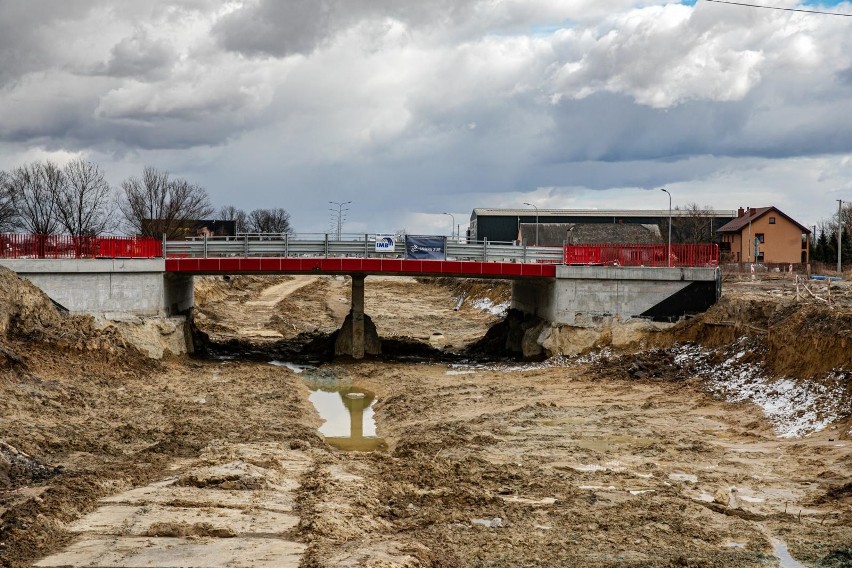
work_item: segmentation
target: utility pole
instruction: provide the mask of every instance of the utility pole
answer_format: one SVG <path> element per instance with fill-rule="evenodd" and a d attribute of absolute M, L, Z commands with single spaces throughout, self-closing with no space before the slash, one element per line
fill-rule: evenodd
<path fill-rule="evenodd" d="M 535 208 L 536 215 L 535 228 L 535 246 L 538 247 L 539 245 L 539 217 L 538 208 L 536 205 L 529 203 L 525 202 L 522 204 Z"/>
<path fill-rule="evenodd" d="M 667 266 L 671 268 L 671 244 L 672 222 L 672 198 L 670 193 L 666 188 L 661 188 L 661 192 L 662 191 L 668 194 L 669 202 L 668 229 L 668 235 L 667 258 L 668 256 Z"/>

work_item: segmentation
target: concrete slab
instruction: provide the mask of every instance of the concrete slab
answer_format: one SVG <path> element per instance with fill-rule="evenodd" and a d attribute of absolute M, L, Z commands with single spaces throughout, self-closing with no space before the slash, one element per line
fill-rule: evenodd
<path fill-rule="evenodd" d="M 18 273 L 34 274 L 38 273 L 61 274 L 88 273 L 114 273 L 118 272 L 133 273 L 165 273 L 165 259 L 161 258 L 152 259 L 0 259 L 0 264 Z"/>
<path fill-rule="evenodd" d="M 557 265 L 556 270 L 556 279 L 569 279 L 618 280 L 676 281 L 716 281 L 719 269 L 714 267 L 624 267 L 602 266 L 583 266 Z"/>
<path fill-rule="evenodd" d="M 172 504 L 176 506 L 203 507 L 221 507 L 241 509 L 259 508 L 279 512 L 291 512 L 295 503 L 287 488 L 282 487 L 261 491 L 219 490 L 176 486 L 174 479 L 165 486 L 159 483 L 135 489 L 113 496 L 101 500 L 104 504 L 134 504 L 138 505 L 157 504 Z"/>
<path fill-rule="evenodd" d="M 187 526 L 206 524 L 213 530 L 238 536 L 270 536 L 279 535 L 297 527 L 298 517 L 290 514 L 259 509 L 247 510 L 216 507 L 189 508 L 185 507 L 169 507 L 158 505 L 108 505 L 102 507 L 71 525 L 69 531 L 79 533 L 97 533 L 101 535 L 132 536 L 145 536 L 151 534 L 153 526 L 167 524 Z"/>
<path fill-rule="evenodd" d="M 290 533 L 298 524 L 298 516 L 292 513 L 300 476 L 313 463 L 307 454 L 272 443 L 255 445 L 215 446 L 207 448 L 200 459 L 175 463 L 174 476 L 100 500 L 100 508 L 71 525 L 70 530 L 82 537 L 63 551 L 34 564 L 40 567 L 249 567 L 297 567 L 307 545 L 289 540 Z"/>
<path fill-rule="evenodd" d="M 42 560 L 33 565 L 40 568 L 80 567 L 103 568 L 149 568 L 153 566 L 161 568 L 215 568 L 219 567 L 238 568 L 244 567 L 265 568 L 297 568 L 307 545 L 290 541 L 265 538 L 239 538 L 191 540 L 176 538 L 112 537 L 93 537 L 80 540 L 62 552 Z"/>

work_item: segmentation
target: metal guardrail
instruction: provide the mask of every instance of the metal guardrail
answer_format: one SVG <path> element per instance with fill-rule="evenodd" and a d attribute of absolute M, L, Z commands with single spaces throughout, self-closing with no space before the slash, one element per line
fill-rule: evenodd
<path fill-rule="evenodd" d="M 202 237 L 181 241 L 164 241 L 164 248 L 166 257 L 210 258 L 221 257 L 290 257 L 323 258 L 343 257 L 350 258 L 405 258 L 405 240 L 398 241 L 394 252 L 375 251 L 375 234 L 343 235 L 338 238 L 336 234 L 246 234 L 229 237 Z M 540 247 L 521 245 L 509 242 L 487 241 L 470 241 L 445 238 L 446 260 L 493 262 L 544 263 L 553 264 L 563 262 L 564 254 L 563 247 Z"/>

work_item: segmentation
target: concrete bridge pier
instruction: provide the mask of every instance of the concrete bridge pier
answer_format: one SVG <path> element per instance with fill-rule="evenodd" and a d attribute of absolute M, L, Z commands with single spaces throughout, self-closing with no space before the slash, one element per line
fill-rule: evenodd
<path fill-rule="evenodd" d="M 335 343 L 335 356 L 349 356 L 355 359 L 362 359 L 367 355 L 377 355 L 381 353 L 381 347 L 376 328 L 371 319 L 364 312 L 365 274 L 352 274 L 351 279 L 352 286 L 351 301 L 351 309 L 338 333 Z"/>

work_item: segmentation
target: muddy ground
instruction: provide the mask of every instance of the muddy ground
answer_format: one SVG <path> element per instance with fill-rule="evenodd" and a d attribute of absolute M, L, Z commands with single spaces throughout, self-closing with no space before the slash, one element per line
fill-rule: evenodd
<path fill-rule="evenodd" d="M 793 282 L 726 283 L 724 301 L 705 315 L 648 337 L 628 353 L 599 349 L 583 357 L 540 362 L 401 360 L 325 363 L 304 370 L 248 360 L 175 357 L 153 362 L 106 330 L 61 315 L 33 288 L 3 273 L 0 360 L 0 561 L 3 566 L 412 566 L 776 566 L 786 550 L 806 566 L 852 566 L 852 423 L 849 418 L 852 326 L 851 290 L 841 287 L 834 290 L 835 308 L 814 297 L 796 302 Z M 214 342 L 235 340 L 258 348 L 334 331 L 348 311 L 348 282 L 325 277 L 267 279 L 245 277 L 199 281 L 197 324 Z M 368 278 L 366 306 L 382 337 L 412 339 L 459 353 L 500 318 L 484 308 L 504 302 L 507 292 L 501 285 Z M 375 419 L 384 444 L 375 452 L 341 452 L 326 444 L 315 428 L 322 422 L 310 402 L 306 379 L 340 383 L 376 394 Z"/>

